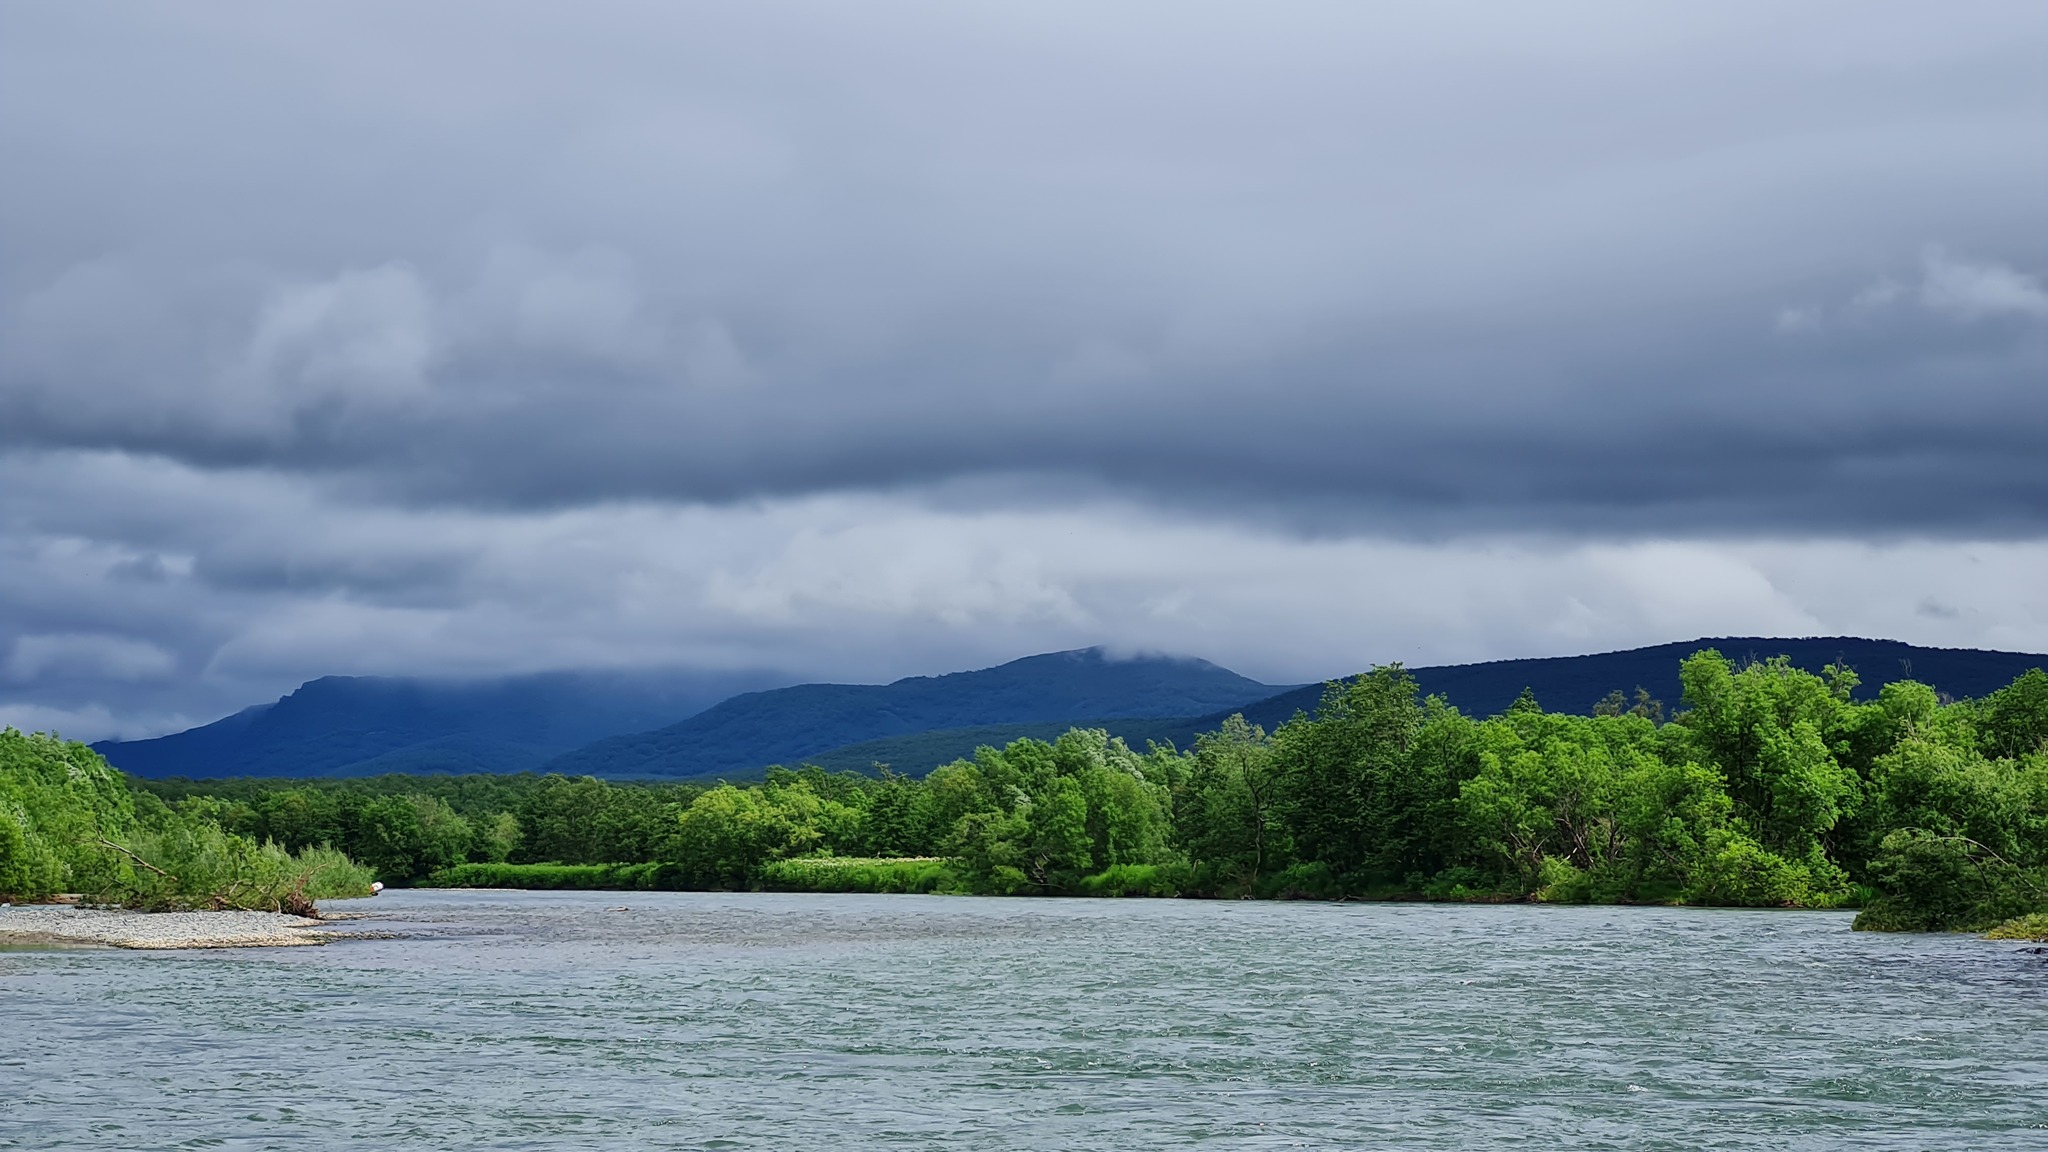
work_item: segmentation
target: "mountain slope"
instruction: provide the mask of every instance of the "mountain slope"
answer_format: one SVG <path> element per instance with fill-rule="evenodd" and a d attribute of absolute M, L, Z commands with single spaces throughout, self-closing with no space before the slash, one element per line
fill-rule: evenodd
<path fill-rule="evenodd" d="M 921 776 L 937 766 L 959 759 L 971 759 L 977 749 L 984 746 L 1000 748 L 1018 739 L 1036 739 L 1051 742 L 1072 727 L 1102 728 L 1123 739 L 1134 748 L 1143 750 L 1149 741 L 1173 742 L 1183 748 L 1192 742 L 1191 732 L 1211 730 L 1217 725 L 1203 717 L 1199 730 L 1193 718 L 1154 718 L 1136 717 L 977 726 L 927 731 L 860 742 L 802 758 L 802 762 L 832 771 L 869 771 L 879 764 L 905 775 Z"/>
<path fill-rule="evenodd" d="M 777 762 L 863 769 L 878 761 L 910 774 L 1024 736 L 1048 738 L 1074 725 L 1105 727 L 1137 746 L 1160 739 L 1184 748 L 1235 711 L 1269 730 L 1320 700 L 1321 684 L 1279 692 L 1204 661 L 1153 659 L 1120 661 L 1088 650 L 1033 657 L 985 670 L 872 685 L 811 684 L 726 698 L 773 681 L 769 674 L 553 674 L 468 683 L 408 679 L 331 677 L 309 682 L 285 698 L 170 737 L 95 745 L 118 767 L 142 776 L 303 776 L 414 772 L 501 772 L 534 769 L 611 776 L 748 777 Z M 1517 660 L 1412 669 L 1424 692 L 1440 694 L 1471 715 L 1501 712 L 1526 685 L 1552 710 L 1584 712 L 1609 691 L 1645 687 L 1673 710 L 1679 706 L 1678 661 L 1709 646 L 1737 660 L 1783 654 L 1810 671 L 1839 658 L 1863 676 L 1862 696 L 1909 675 L 1956 697 L 1984 695 L 2048 660 L 2048 655 L 1917 647 L 1898 642 L 1845 638 L 1711 638 L 1594 655 Z"/>
<path fill-rule="evenodd" d="M 1077 718 L 1196 715 L 1243 706 L 1272 694 L 1272 688 L 1204 661 L 1153 657 L 1114 660 L 1097 648 L 1030 657 L 989 669 L 932 677 L 913 677 L 885 685 L 809 684 L 737 696 L 686 720 L 661 729 L 606 739 L 547 762 L 545 771 L 618 777 L 739 775 L 858 742 L 935 730 L 998 724 L 1053 723 L 1064 726 Z"/>
<path fill-rule="evenodd" d="M 1981 650 L 1919 647 L 1896 641 L 1845 637 L 1811 638 L 1720 637 L 1581 656 L 1522 659 L 1410 669 L 1424 695 L 1438 694 L 1469 715 L 1489 716 L 1504 711 L 1525 687 L 1532 689 L 1539 703 L 1556 712 L 1589 713 L 1596 702 L 1616 688 L 1631 696 L 1639 685 L 1665 704 L 1667 714 L 1682 706 L 1678 670 L 1682 659 L 1709 647 L 1738 662 L 1786 655 L 1796 667 L 1817 673 L 1829 663 L 1845 663 L 1861 677 L 1857 698 L 1870 698 L 1885 683 L 1908 679 L 1921 681 L 1953 697 L 1980 697 L 2005 685 L 2029 669 L 2048 665 L 2048 655 Z M 1247 720 L 1271 730 L 1300 711 L 1313 712 L 1324 688 L 1312 684 L 1270 697 L 1241 710 Z M 1211 730 L 1231 713 L 1221 710 L 1169 730 L 1181 746 L 1197 732 Z"/>
<path fill-rule="evenodd" d="M 764 673 L 717 674 L 659 673 L 554 673 L 478 682 L 456 682 L 384 677 L 326 677 L 309 682 L 274 703 L 252 707 L 213 724 L 150 740 L 103 742 L 94 746 L 117 768 L 145 777 L 288 776 L 362 775 L 385 772 L 508 772 L 534 769 L 553 756 L 603 736 L 667 722 L 773 678 Z"/>
<path fill-rule="evenodd" d="M 1672 712 L 1681 706 L 1678 663 L 1701 649 L 1714 648 L 1737 662 L 1786 655 L 1797 666 L 1813 672 L 1839 660 L 1861 676 L 1858 698 L 1872 697 L 1884 683 L 1915 678 L 1953 697 L 1982 697 L 2032 668 L 2048 666 L 2048 655 L 1964 649 L 1925 648 L 1894 641 L 1844 638 L 1709 638 L 1592 655 L 1514 660 L 1410 669 L 1424 694 L 1440 695 L 1469 715 L 1490 716 L 1505 710 L 1526 686 L 1533 690 L 1539 702 L 1554 711 L 1588 713 L 1596 702 L 1616 688 L 1632 697 L 1636 686 L 1645 687 Z M 1042 723 L 967 727 L 871 740 L 807 756 L 806 761 L 833 770 L 866 770 L 878 762 L 911 776 L 973 753 L 979 745 L 1000 746 L 1021 738 L 1051 739 L 1071 725 Z M 1214 730 L 1233 712 L 1270 731 L 1299 712 L 1314 712 L 1325 686 L 1315 683 L 1242 706 L 1191 718 L 1106 718 L 1072 723 L 1104 728 L 1139 749 L 1149 741 L 1169 742 L 1185 750 L 1199 733 Z"/>

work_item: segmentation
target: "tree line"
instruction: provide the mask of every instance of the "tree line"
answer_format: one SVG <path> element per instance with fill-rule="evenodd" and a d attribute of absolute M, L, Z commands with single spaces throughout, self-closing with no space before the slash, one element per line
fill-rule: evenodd
<path fill-rule="evenodd" d="M 0 901 L 38 900 L 70 892 L 103 903 L 146 909 L 261 909 L 312 914 L 319 899 L 369 895 L 372 873 L 323 840 L 287 849 L 274 842 L 231 833 L 197 807 L 184 811 L 142 791 L 85 744 L 0 728 Z"/>
<path fill-rule="evenodd" d="M 1671 715 L 1646 693 L 1612 694 L 1588 715 L 1547 712 L 1527 693 L 1503 714 L 1481 720 L 1427 696 L 1398 664 L 1327 686 L 1319 707 L 1267 732 L 1236 717 L 1183 750 L 1154 745 L 1140 752 L 1096 729 L 984 749 L 918 777 L 775 768 L 759 783 L 649 785 L 537 776 L 139 783 L 184 816 L 290 853 L 331 846 L 395 883 L 950 891 L 962 893 L 1633 902 L 1861 909 L 1860 926 L 1897 929 L 1980 927 L 2048 907 L 2048 675 L 2036 669 L 1982 700 L 1947 701 L 1926 685 L 1897 681 L 1859 702 L 1854 672 L 1834 666 L 1815 676 L 1779 659 L 1738 665 L 1709 650 L 1682 662 L 1683 699 Z"/>

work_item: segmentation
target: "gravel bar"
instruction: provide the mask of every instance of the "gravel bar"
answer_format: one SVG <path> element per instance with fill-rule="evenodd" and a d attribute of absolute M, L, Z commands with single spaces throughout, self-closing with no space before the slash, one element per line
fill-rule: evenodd
<path fill-rule="evenodd" d="M 285 914 L 253 911 L 196 912 L 142 912 L 113 909 L 88 909 L 62 905 L 18 905 L 0 908 L 0 947 L 9 944 L 103 946 L 137 949 L 178 949 L 315 945 L 327 942 L 328 934 L 311 930 L 325 926 L 323 921 Z"/>

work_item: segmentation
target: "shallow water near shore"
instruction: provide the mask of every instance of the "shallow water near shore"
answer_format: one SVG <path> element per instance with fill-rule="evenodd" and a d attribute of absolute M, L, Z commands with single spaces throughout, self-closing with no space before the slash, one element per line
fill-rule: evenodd
<path fill-rule="evenodd" d="M 1692 910 L 769 895 L 410 891 L 333 907 L 375 914 L 347 927 L 403 935 L 310 948 L 205 952 L 32 951 L 0 956 L 0 1148 L 1130 1148 L 1205 1143 L 1246 1147 L 2033 1148 L 2048 1146 L 2048 957 L 1971 937 L 1850 934 L 1847 914 Z"/>

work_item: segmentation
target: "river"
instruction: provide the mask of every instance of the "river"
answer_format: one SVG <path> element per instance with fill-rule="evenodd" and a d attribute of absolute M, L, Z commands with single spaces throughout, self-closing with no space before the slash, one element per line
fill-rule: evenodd
<path fill-rule="evenodd" d="M 398 934 L 309 948 L 179 953 L 41 950 L 0 953 L 0 1147 L 296 1149 L 1128 1149 L 1204 1143 L 1224 1148 L 2037 1149 L 2048 1147 L 2048 956 L 1970 937 L 1851 934 L 1847 914 L 1652 909 L 774 895 L 411 891 L 336 906 L 374 914 L 352 927 Z"/>

